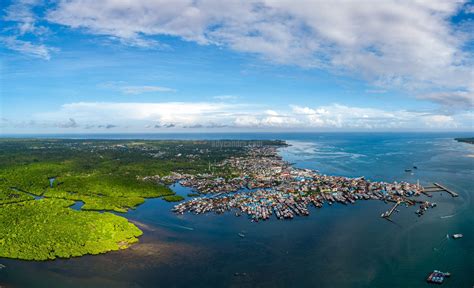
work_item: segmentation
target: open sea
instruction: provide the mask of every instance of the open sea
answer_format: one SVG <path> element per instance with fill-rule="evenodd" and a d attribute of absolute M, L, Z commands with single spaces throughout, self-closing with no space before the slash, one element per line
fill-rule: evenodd
<path fill-rule="evenodd" d="M 138 134 L 46 135 L 34 137 L 68 138 L 140 139 L 285 139 L 292 146 L 280 149 L 281 156 L 298 167 L 315 169 L 324 174 L 354 177 L 362 176 L 375 181 L 419 181 L 425 185 L 438 182 L 460 194 L 455 199 L 446 193 L 433 193 L 431 200 L 439 204 L 436 208 L 430 209 L 420 218 L 414 213 L 417 208 L 401 206 L 390 222 L 379 216 L 392 206 L 381 201 L 358 201 L 347 206 L 336 204 L 319 209 L 310 207 L 310 216 L 281 221 L 275 219 L 253 223 L 244 216 L 236 218 L 233 214 L 177 215 L 171 213 L 172 204 L 159 199 L 149 199 L 135 210 L 122 215 L 134 222 L 145 232 L 139 243 L 125 250 L 99 255 L 43 262 L 30 262 L 0 258 L 0 263 L 7 266 L 0 271 L 0 286 L 11 287 L 331 287 L 429 287 L 425 280 L 429 272 L 436 269 L 453 274 L 441 287 L 474 287 L 474 145 L 456 142 L 454 137 L 473 137 L 472 133 L 247 133 L 217 134 Z M 187 196 L 189 189 L 175 184 L 173 188 L 179 195 Z M 464 233 L 463 239 L 454 240 L 446 235 Z M 417 166 L 411 173 L 404 170 Z M 247 237 L 238 237 L 242 231 Z"/>

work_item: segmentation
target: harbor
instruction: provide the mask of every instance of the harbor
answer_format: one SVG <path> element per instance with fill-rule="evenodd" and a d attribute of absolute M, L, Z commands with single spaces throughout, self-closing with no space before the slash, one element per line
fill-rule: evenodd
<path fill-rule="evenodd" d="M 397 182 L 381 182 L 371 181 L 362 177 L 353 178 L 321 174 L 316 170 L 296 168 L 279 156 L 277 148 L 264 146 L 260 147 L 248 147 L 246 155 L 241 157 L 232 157 L 216 164 L 215 168 L 231 170 L 235 176 L 226 178 L 212 173 L 211 167 L 207 174 L 192 175 L 176 173 L 164 177 L 152 176 L 153 181 L 168 183 L 178 183 L 183 186 L 192 188 L 199 196 L 178 204 L 173 207 L 172 211 L 178 214 L 183 214 L 187 212 L 195 214 L 213 213 L 220 214 L 231 212 L 238 216 L 245 215 L 253 222 L 263 221 L 273 217 L 279 220 L 292 219 L 296 217 L 306 216 L 310 214 L 309 206 L 320 208 L 338 203 L 345 205 L 352 205 L 359 201 L 372 200 L 396 203 L 380 216 L 388 220 L 401 204 L 408 206 L 419 205 L 419 209 L 414 213 L 421 217 L 428 209 L 436 207 L 437 203 L 426 200 L 421 196 L 429 196 L 428 192 L 445 191 L 455 197 L 456 193 L 435 182 L 436 191 L 430 187 L 423 187 L 419 183 Z"/>

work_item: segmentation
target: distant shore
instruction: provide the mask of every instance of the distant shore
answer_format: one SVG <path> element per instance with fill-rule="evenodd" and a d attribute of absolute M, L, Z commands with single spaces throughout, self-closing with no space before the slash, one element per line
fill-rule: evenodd
<path fill-rule="evenodd" d="M 461 142 L 472 144 L 474 144 L 474 137 L 470 137 L 468 138 L 455 138 L 456 141 Z"/>

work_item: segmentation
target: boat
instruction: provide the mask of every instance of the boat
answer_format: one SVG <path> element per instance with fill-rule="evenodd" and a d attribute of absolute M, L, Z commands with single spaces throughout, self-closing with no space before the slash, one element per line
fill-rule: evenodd
<path fill-rule="evenodd" d="M 448 272 L 442 272 L 438 270 L 435 270 L 429 274 L 426 280 L 428 283 L 441 284 L 444 282 L 445 278 L 449 277 L 452 275 Z"/>
<path fill-rule="evenodd" d="M 238 233 L 238 235 L 242 238 L 246 237 L 244 236 L 246 235 L 242 233 Z"/>
<path fill-rule="evenodd" d="M 458 239 L 463 237 L 463 234 L 453 234 L 452 237 L 454 239 Z"/>
<path fill-rule="evenodd" d="M 405 169 L 405 172 L 412 172 L 412 170 L 410 169 Z"/>

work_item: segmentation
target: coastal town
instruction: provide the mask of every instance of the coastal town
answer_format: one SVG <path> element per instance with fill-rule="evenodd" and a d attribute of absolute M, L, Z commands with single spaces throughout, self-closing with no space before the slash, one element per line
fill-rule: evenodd
<path fill-rule="evenodd" d="M 173 211 L 178 214 L 191 213 L 200 214 L 213 212 L 219 214 L 232 211 L 236 216 L 246 215 L 254 222 L 266 220 L 274 216 L 278 219 L 291 219 L 297 216 L 306 216 L 310 214 L 309 206 L 321 208 L 326 204 L 331 205 L 337 203 L 349 205 L 362 200 L 375 200 L 394 203 L 393 207 L 380 216 L 388 219 L 399 205 L 413 206 L 418 205 L 417 215 L 421 217 L 428 209 L 436 207 L 436 203 L 419 199 L 422 194 L 430 196 L 421 185 L 404 182 L 372 182 L 363 177 L 353 178 L 325 175 L 313 170 L 296 168 L 284 160 L 278 154 L 278 146 L 247 146 L 245 156 L 234 156 L 214 165 L 218 168 L 228 168 L 237 176 L 233 177 L 222 177 L 213 174 L 210 166 L 209 172 L 195 175 L 180 173 L 173 173 L 165 177 L 153 176 L 146 178 L 168 184 L 177 183 L 191 188 L 201 196 L 181 203 L 174 206 Z"/>

